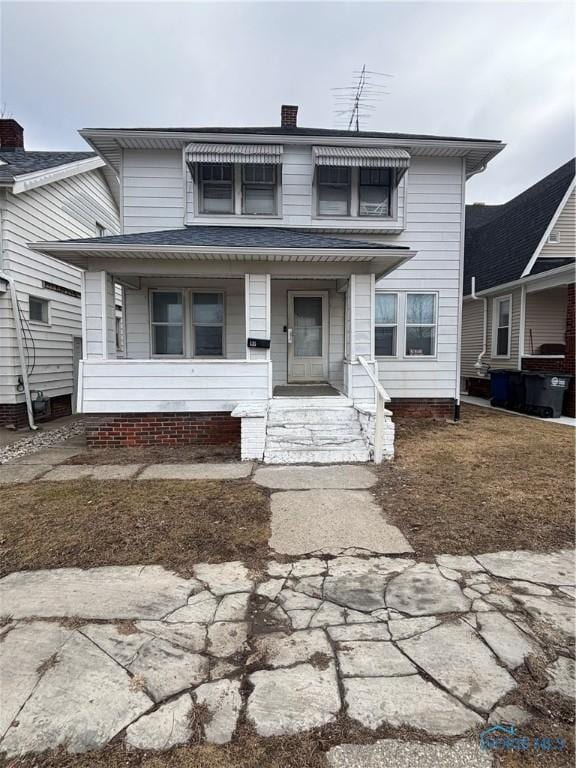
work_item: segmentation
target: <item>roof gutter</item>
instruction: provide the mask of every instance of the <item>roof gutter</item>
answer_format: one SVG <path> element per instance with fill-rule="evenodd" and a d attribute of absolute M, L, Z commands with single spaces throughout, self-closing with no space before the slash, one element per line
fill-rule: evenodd
<path fill-rule="evenodd" d="M 15 176 L 12 191 L 13 194 L 19 194 L 23 192 L 79 174 L 88 172 L 106 165 L 105 161 L 100 156 L 92 158 L 88 158 L 39 171 Z"/>
<path fill-rule="evenodd" d="M 496 285 L 484 290 L 476 292 L 472 297 L 472 292 L 463 296 L 463 300 L 492 295 L 511 288 L 519 287 L 526 284 L 547 278 L 569 273 L 573 274 L 576 262 L 572 261 L 570 264 L 566 264 L 554 269 L 542 273 L 526 276 L 510 282 Z M 560 258 L 569 258 L 567 257 L 557 257 Z"/>

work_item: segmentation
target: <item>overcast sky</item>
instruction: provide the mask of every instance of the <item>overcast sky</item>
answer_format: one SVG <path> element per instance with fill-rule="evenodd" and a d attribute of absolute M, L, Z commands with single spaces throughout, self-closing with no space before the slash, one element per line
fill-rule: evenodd
<path fill-rule="evenodd" d="M 28 149 L 79 149 L 85 146 L 75 130 L 86 126 L 278 125 L 281 102 L 300 105 L 299 125 L 334 128 L 332 87 L 348 85 L 357 66 L 395 75 L 365 129 L 502 139 L 509 145 L 485 172 L 468 183 L 468 201 L 504 202 L 574 156 L 574 4 L 557 2 L 261 2 L 257 3 L 133 2 L 1 2 L 1 101 L 6 112 L 23 124 Z"/>

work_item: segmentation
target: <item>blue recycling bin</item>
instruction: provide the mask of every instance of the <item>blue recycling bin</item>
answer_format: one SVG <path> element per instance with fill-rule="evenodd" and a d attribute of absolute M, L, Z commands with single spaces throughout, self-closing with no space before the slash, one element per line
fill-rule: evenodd
<path fill-rule="evenodd" d="M 491 405 L 497 407 L 506 408 L 509 401 L 510 371 L 502 369 L 504 370 L 490 370 L 491 398 Z"/>

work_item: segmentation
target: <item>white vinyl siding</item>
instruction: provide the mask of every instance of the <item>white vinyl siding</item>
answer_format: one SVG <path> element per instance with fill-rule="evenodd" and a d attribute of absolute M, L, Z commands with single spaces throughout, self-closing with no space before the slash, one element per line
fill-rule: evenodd
<path fill-rule="evenodd" d="M 42 390 L 47 397 L 69 394 L 73 389 L 73 338 L 82 336 L 80 299 L 43 286 L 44 281 L 72 291 L 81 291 L 80 271 L 69 265 L 28 249 L 27 244 L 35 241 L 94 237 L 96 222 L 102 223 L 111 234 L 119 231 L 118 213 L 113 198 L 101 172 L 95 170 L 15 195 L 8 191 L 0 201 L 2 207 L 2 237 L 3 267 L 15 278 L 19 302 L 25 319 L 29 321 L 29 295 L 49 302 L 49 327 L 36 322 L 29 325 L 35 344 L 27 337 L 29 369 L 35 364 L 30 378 L 31 389 Z M 0 296 L 0 356 L 3 363 L 0 367 L 0 403 L 24 403 L 24 394 L 16 389 L 20 368 L 17 352 L 14 324 L 8 293 Z"/>
<path fill-rule="evenodd" d="M 184 212 L 183 155 L 179 150 L 123 150 L 121 179 L 123 206 L 123 230 L 125 234 L 178 228 L 183 226 Z"/>
<path fill-rule="evenodd" d="M 406 228 L 396 236 L 385 238 L 369 236 L 387 243 L 409 246 L 418 252 L 415 257 L 379 281 L 376 286 L 376 291 L 437 293 L 437 337 L 435 357 L 418 356 L 381 359 L 378 376 L 392 398 L 454 398 L 456 389 L 458 321 L 460 297 L 460 242 L 463 223 L 462 198 L 463 173 L 461 160 L 452 158 L 413 157 L 409 170 L 404 177 L 406 185 Z"/>
<path fill-rule="evenodd" d="M 547 257 L 574 257 L 576 253 L 576 193 L 574 190 L 569 197 L 551 233 L 556 235 L 558 239 L 557 243 L 546 242 L 541 251 L 540 256 Z"/>
<path fill-rule="evenodd" d="M 463 377 L 470 376 L 478 376 L 478 370 L 474 367 L 483 348 L 484 314 L 484 300 L 476 300 L 468 299 L 463 302 L 462 311 L 462 336 L 461 351 L 462 365 L 461 372 Z M 481 362 L 486 362 L 488 354 L 483 357 Z"/>

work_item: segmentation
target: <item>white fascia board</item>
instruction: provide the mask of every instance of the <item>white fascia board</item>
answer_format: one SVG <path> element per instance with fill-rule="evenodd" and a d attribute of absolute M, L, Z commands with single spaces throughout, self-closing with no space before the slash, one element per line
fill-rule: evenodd
<path fill-rule="evenodd" d="M 494 294 L 499 294 L 504 291 L 526 285 L 528 291 L 533 290 L 530 286 L 534 283 L 541 282 L 543 283 L 558 279 L 557 284 L 567 284 L 574 281 L 576 277 L 574 273 L 575 264 L 571 263 L 539 274 L 526 276 L 510 282 L 491 287 L 491 288 L 476 292 L 477 297 L 489 296 Z M 472 295 L 468 294 L 463 297 L 463 301 L 473 300 Z"/>
<path fill-rule="evenodd" d="M 576 186 L 576 178 L 573 179 L 559 205 L 551 219 L 536 249 L 525 268 L 521 276 L 524 277 L 530 274 L 539 255 L 547 241 L 550 234 L 557 222 L 569 198 Z"/>
<path fill-rule="evenodd" d="M 12 189 L 12 194 L 18 194 L 83 173 L 85 173 L 102 167 L 106 164 L 100 156 L 93 158 L 88 158 L 70 163 L 26 174 L 18 175 L 15 179 Z"/>
<path fill-rule="evenodd" d="M 78 132 L 95 149 L 99 138 L 115 139 L 120 147 L 122 139 L 138 139 L 182 142 L 184 145 L 191 142 L 232 143 L 242 143 L 307 144 L 341 146 L 363 146 L 367 147 L 382 146 L 426 148 L 436 149 L 445 148 L 463 151 L 485 149 L 496 153 L 505 148 L 506 144 L 496 140 L 456 140 L 437 138 L 422 139 L 406 137 L 400 138 L 349 136 L 302 135 L 276 134 L 269 135 L 263 134 L 207 133 L 167 131 L 109 130 L 85 129 Z"/>

